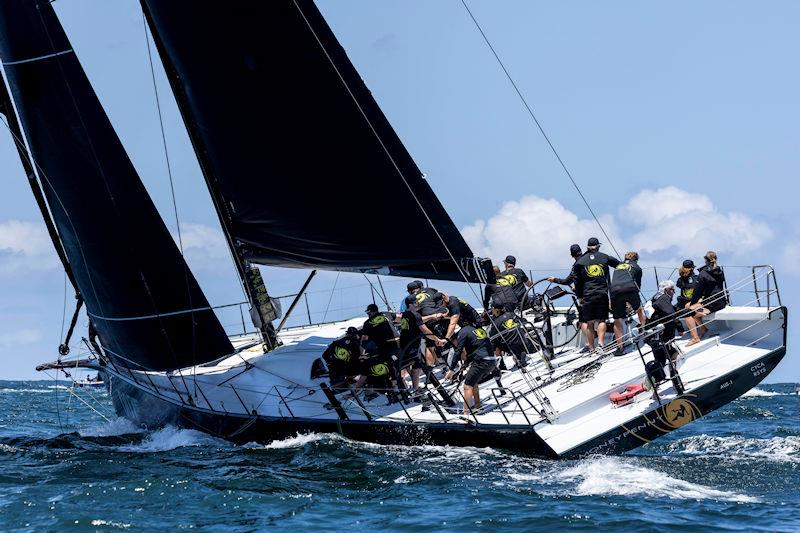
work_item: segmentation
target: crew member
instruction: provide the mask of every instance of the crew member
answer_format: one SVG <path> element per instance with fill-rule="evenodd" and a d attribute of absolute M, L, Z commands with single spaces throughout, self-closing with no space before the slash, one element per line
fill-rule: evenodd
<path fill-rule="evenodd" d="M 580 302 L 582 295 L 578 293 L 577 282 L 577 261 L 583 253 L 579 244 L 574 244 L 570 246 L 570 254 L 574 262 L 569 274 L 566 278 L 548 277 L 547 280 L 552 283 L 570 286 L 578 299 L 577 308 L 579 326 L 582 333 L 587 344 L 580 350 L 581 353 L 590 351 L 593 346 L 588 344 L 589 340 L 588 325 L 585 319 L 583 311 L 583 307 Z"/>
<path fill-rule="evenodd" d="M 512 356 L 520 369 L 527 366 L 528 354 L 537 351 L 526 334 L 520 318 L 514 312 L 506 311 L 501 307 L 493 307 L 491 319 L 492 327 L 490 335 L 494 338 L 492 342 L 496 356 L 501 357 L 503 352 Z"/>
<path fill-rule="evenodd" d="M 610 287 L 612 313 L 614 320 L 614 330 L 617 346 L 615 356 L 624 354 L 623 345 L 623 320 L 627 315 L 628 306 L 637 313 L 640 325 L 644 325 L 646 320 L 639 294 L 642 277 L 642 270 L 638 265 L 638 252 L 629 252 L 625 254 L 625 260 L 615 267 Z"/>
<path fill-rule="evenodd" d="M 349 379 L 359 374 L 360 367 L 361 345 L 361 341 L 359 333 L 357 329 L 353 327 L 348 327 L 346 334 L 342 338 L 334 340 L 326 349 L 323 353 L 322 357 L 328 367 L 330 383 L 332 388 L 338 388 L 345 387 Z"/>
<path fill-rule="evenodd" d="M 676 282 L 676 286 L 679 291 L 676 301 L 676 308 L 681 309 L 686 307 L 692 299 L 697 282 L 697 277 L 694 271 L 695 265 L 691 258 L 683 261 L 681 268 L 679 268 L 679 277 Z"/>
<path fill-rule="evenodd" d="M 483 305 L 483 312 L 486 313 L 490 308 L 491 303 L 493 294 L 496 292 L 498 287 L 496 281 L 500 274 L 500 270 L 498 266 L 494 265 L 493 268 L 495 283 L 491 284 L 487 283 L 484 288 L 484 295 L 482 303 Z"/>
<path fill-rule="evenodd" d="M 457 354 L 459 353 L 465 367 L 468 365 L 464 378 L 464 387 L 463 392 L 465 400 L 464 411 L 465 415 L 480 409 L 481 403 L 479 389 L 479 383 L 489 377 L 496 368 L 496 360 L 492 352 L 492 346 L 487 332 L 482 328 L 466 325 L 460 329 L 455 341 Z"/>
<path fill-rule="evenodd" d="M 509 287 L 513 295 L 514 303 L 510 304 L 503 302 L 507 308 L 511 305 L 522 310 L 526 309 L 527 299 L 527 292 L 533 283 L 527 276 L 524 271 L 516 267 L 516 258 L 509 254 L 504 261 L 505 270 L 500 273 L 496 283 L 500 287 Z"/>
<path fill-rule="evenodd" d="M 658 337 L 652 337 L 648 342 L 651 346 L 655 360 L 663 367 L 669 360 L 670 375 L 673 385 L 679 395 L 684 389 L 676 368 L 678 353 L 672 344 L 676 328 L 679 323 L 678 318 L 679 313 L 671 302 L 677 288 L 671 280 L 666 280 L 659 284 L 658 291 L 651 301 L 653 312 L 648 323 L 649 328 L 655 325 L 663 325 L 663 329 Z"/>
<path fill-rule="evenodd" d="M 595 323 L 596 325 L 598 348 L 603 347 L 606 330 L 606 322 L 609 312 L 609 296 L 608 291 L 610 274 L 609 269 L 619 265 L 620 261 L 599 251 L 600 243 L 598 239 L 594 237 L 587 241 L 587 250 L 576 262 L 576 292 L 580 297 L 580 302 L 583 308 L 584 317 L 587 322 L 587 343 L 590 349 L 594 348 L 595 332 Z"/>
<path fill-rule="evenodd" d="M 713 251 L 709 251 L 704 255 L 705 265 L 700 269 L 693 295 L 689 303 L 689 307 L 695 314 L 691 317 L 687 317 L 687 324 L 690 328 L 690 333 L 693 333 L 692 338 L 686 345 L 691 346 L 699 342 L 708 330 L 703 323 L 704 317 L 711 313 L 721 310 L 727 305 L 727 292 L 725 288 L 725 278 L 724 273 L 717 263 L 717 254 Z"/>
<path fill-rule="evenodd" d="M 413 390 L 419 390 L 419 379 L 424 366 L 422 356 L 425 345 L 424 341 L 429 339 L 435 344 L 443 344 L 442 340 L 437 337 L 426 325 L 423 317 L 419 314 L 417 305 L 413 302 L 407 302 L 407 308 L 402 314 L 398 315 L 399 325 L 400 369 L 405 368 L 411 360 L 411 373 Z"/>

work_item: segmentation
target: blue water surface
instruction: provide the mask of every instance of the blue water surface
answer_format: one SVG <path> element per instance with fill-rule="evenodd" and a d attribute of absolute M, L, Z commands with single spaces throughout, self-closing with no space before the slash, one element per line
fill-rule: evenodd
<path fill-rule="evenodd" d="M 0 528 L 4 530 L 162 530 L 169 528 L 209 531 L 312 530 L 546 530 L 565 529 L 683 531 L 690 527 L 718 530 L 798 531 L 800 525 L 800 400 L 794 384 L 764 385 L 719 411 L 627 455 L 559 462 L 520 456 L 499 449 L 381 446 L 356 442 L 332 435 L 303 435 L 265 445 L 236 446 L 195 431 L 169 427 L 147 433 L 115 415 L 104 390 L 69 390 L 64 382 L 0 382 Z"/>

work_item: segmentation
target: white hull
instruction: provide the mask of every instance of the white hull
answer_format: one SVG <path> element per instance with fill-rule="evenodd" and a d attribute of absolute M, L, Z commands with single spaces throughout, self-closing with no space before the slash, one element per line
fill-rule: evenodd
<path fill-rule="evenodd" d="M 762 380 L 785 354 L 786 308 L 728 307 L 708 319 L 709 333 L 702 342 L 687 349 L 685 340 L 675 343 L 682 353 L 677 367 L 687 390 L 679 396 L 668 381 L 660 388 L 658 401 L 649 392 L 638 395 L 632 402 L 619 408 L 609 401 L 609 394 L 646 379 L 643 362 L 638 349 L 619 357 L 575 353 L 578 337 L 552 361 L 568 361 L 550 370 L 540 357 L 532 357 L 525 373 L 519 370 L 502 372 L 502 391 L 493 380 L 481 384 L 483 412 L 467 417 L 445 406 L 434 387 L 428 387 L 438 406 L 407 402 L 390 404 L 384 394 L 368 401 L 360 394 L 360 402 L 340 394 L 341 410 L 336 410 L 322 388 L 328 378 L 311 379 L 310 367 L 332 340 L 343 335 L 348 326 L 359 326 L 363 319 L 291 329 L 281 334 L 283 346 L 266 355 L 254 337 L 234 337 L 234 345 L 242 351 L 215 363 L 182 369 L 171 373 L 131 371 L 106 367 L 115 404 L 119 413 L 144 424 L 175 423 L 194 426 L 233 440 L 269 440 L 276 435 L 269 426 L 285 431 L 338 431 L 360 439 L 380 441 L 409 441 L 409 435 L 419 434 L 421 440 L 460 444 L 471 434 L 476 445 L 497 444 L 552 457 L 565 457 L 588 453 L 614 453 L 633 448 L 691 421 L 743 394 Z M 555 329 L 566 339 L 572 326 L 561 324 Z M 458 403 L 461 395 L 453 384 L 445 387 Z M 646 360 L 653 358 L 646 344 L 641 351 Z M 381 427 L 393 429 L 382 435 Z"/>

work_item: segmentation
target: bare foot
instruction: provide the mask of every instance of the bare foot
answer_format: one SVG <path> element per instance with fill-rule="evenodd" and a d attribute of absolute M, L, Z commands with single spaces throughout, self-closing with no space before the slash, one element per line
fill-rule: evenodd
<path fill-rule="evenodd" d="M 700 342 L 700 340 L 701 339 L 697 338 L 689 341 L 686 345 L 687 347 L 692 346 Z"/>

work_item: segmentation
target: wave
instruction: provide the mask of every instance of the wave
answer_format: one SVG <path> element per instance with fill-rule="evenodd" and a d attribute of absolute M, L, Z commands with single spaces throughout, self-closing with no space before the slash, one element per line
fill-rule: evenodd
<path fill-rule="evenodd" d="M 142 433 L 144 430 L 133 423 L 129 419 L 118 417 L 97 426 L 81 430 L 79 434 L 83 437 L 101 437 L 118 436 L 138 433 Z"/>
<path fill-rule="evenodd" d="M 140 453 L 169 451 L 177 448 L 193 446 L 198 446 L 223 443 L 227 446 L 227 443 L 202 432 L 190 429 L 182 429 L 172 426 L 166 426 L 150 434 L 138 444 L 117 447 L 119 451 Z"/>
<path fill-rule="evenodd" d="M 4 394 L 23 393 L 46 394 L 54 392 L 57 390 L 66 390 L 70 388 L 62 385 L 48 385 L 41 388 L 18 388 L 10 387 L 0 388 L 0 393 Z"/>
<path fill-rule="evenodd" d="M 741 396 L 742 398 L 753 397 L 768 397 L 789 395 L 788 393 L 784 393 L 765 390 L 757 388 L 753 388 L 746 392 Z"/>
<path fill-rule="evenodd" d="M 676 499 L 692 499 L 696 500 L 709 499 L 748 503 L 760 501 L 755 497 L 719 490 L 671 477 L 665 473 L 614 457 L 603 457 L 583 461 L 576 465 L 556 472 L 553 476 L 555 481 L 577 483 L 573 490 L 575 495 L 584 496 L 606 496 L 610 495 L 627 496 L 643 496 Z"/>
<path fill-rule="evenodd" d="M 335 434 L 328 434 L 309 433 L 305 434 L 298 434 L 292 437 L 273 441 L 265 445 L 252 444 L 246 445 L 251 448 L 270 449 L 278 449 L 301 448 L 313 442 L 326 441 L 330 441 L 336 439 L 345 439 Z"/>
<path fill-rule="evenodd" d="M 696 435 L 679 440 L 669 445 L 669 450 L 673 452 L 691 455 L 720 456 L 731 458 L 764 458 L 772 461 L 783 462 L 800 463 L 800 436 L 793 436 L 773 437 L 768 439 L 748 438 L 737 436 L 724 437 L 705 435 Z"/>

